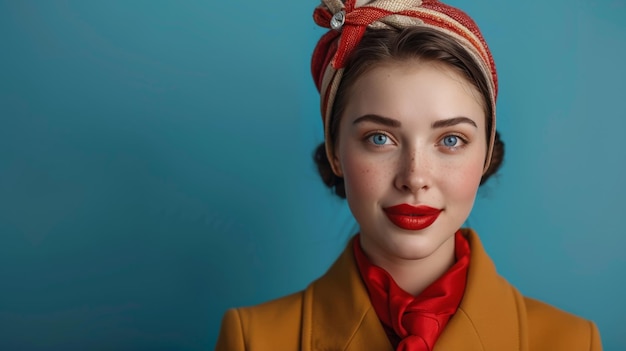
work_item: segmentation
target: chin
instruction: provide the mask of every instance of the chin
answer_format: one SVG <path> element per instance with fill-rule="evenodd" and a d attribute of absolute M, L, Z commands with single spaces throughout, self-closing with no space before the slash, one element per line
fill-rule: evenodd
<path fill-rule="evenodd" d="M 386 244 L 388 252 L 399 258 L 406 259 L 415 260 L 427 258 L 431 256 L 435 253 L 450 240 L 454 241 L 454 232 L 450 235 L 443 237 L 435 235 L 429 235 L 435 233 L 428 233 L 427 229 L 419 232 L 422 233 L 414 232 L 412 233 L 407 231 L 401 230 L 390 237 L 394 238 Z"/>

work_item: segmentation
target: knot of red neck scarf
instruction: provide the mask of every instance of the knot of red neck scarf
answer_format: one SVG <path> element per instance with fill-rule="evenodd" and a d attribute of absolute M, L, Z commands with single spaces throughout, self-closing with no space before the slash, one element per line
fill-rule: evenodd
<path fill-rule="evenodd" d="M 391 342 L 398 351 L 431 351 L 450 318 L 455 314 L 464 294 L 470 258 L 470 247 L 465 237 L 458 231 L 455 235 L 455 250 L 456 262 L 451 268 L 421 293 L 415 297 L 400 288 L 385 270 L 372 264 L 361 249 L 358 235 L 353 241 L 353 248 L 357 264 L 368 291 L 371 302 Z"/>

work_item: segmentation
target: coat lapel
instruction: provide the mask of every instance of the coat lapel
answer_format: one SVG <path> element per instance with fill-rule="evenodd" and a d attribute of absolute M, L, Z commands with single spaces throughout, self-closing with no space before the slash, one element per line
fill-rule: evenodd
<path fill-rule="evenodd" d="M 394 351 L 370 302 L 368 294 L 359 274 L 352 251 L 352 247 L 349 243 L 342 254 L 325 275 L 310 285 L 304 292 L 302 347 L 303 351 L 318 351 L 343 350 L 347 351 L 366 350 Z"/>
<path fill-rule="evenodd" d="M 525 320 L 523 313 L 524 309 L 523 300 L 519 294 L 505 279 L 498 275 L 493 263 L 486 253 L 476 233 L 470 229 L 464 229 L 463 233 L 468 238 L 471 249 L 471 257 L 466 288 L 463 299 L 459 308 L 448 324 L 435 345 L 434 351 L 449 350 L 481 350 L 486 351 L 515 350 L 526 351 L 524 325 L 520 321 Z"/>

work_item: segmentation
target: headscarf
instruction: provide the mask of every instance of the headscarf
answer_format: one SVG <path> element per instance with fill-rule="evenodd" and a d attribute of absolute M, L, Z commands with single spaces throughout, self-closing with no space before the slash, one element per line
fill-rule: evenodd
<path fill-rule="evenodd" d="M 322 0 L 322 4 L 315 9 L 313 18 L 317 24 L 331 29 L 318 40 L 312 58 L 312 74 L 321 98 L 321 111 L 324 128 L 326 153 L 329 160 L 334 158 L 334 146 L 329 134 L 330 118 L 336 93 L 341 81 L 346 62 L 352 52 L 358 45 L 367 29 L 401 29 L 417 26 L 429 27 L 451 36 L 471 55 L 487 79 L 492 110 L 486 161 L 484 171 L 488 169 L 494 144 L 496 127 L 495 108 L 498 87 L 495 63 L 488 47 L 477 25 L 467 14 L 460 10 L 436 0 Z M 330 162 L 336 174 L 333 163 Z"/>

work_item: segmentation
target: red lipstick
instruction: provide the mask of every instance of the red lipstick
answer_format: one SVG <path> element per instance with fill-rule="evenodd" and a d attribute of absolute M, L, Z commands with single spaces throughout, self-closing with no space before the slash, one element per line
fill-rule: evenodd
<path fill-rule="evenodd" d="M 417 206 L 406 204 L 402 204 L 385 208 L 383 208 L 390 221 L 400 228 L 408 230 L 420 230 L 429 227 L 438 217 L 442 210 L 423 205 Z"/>

